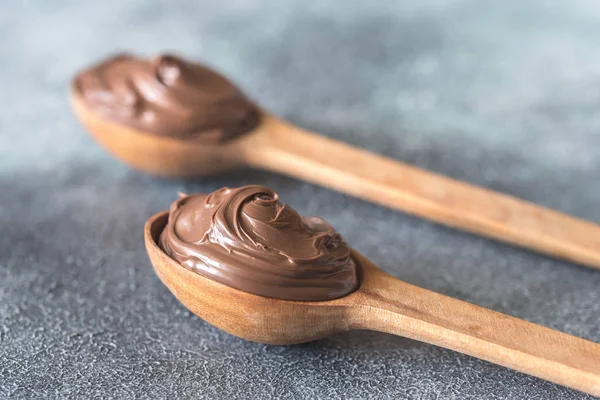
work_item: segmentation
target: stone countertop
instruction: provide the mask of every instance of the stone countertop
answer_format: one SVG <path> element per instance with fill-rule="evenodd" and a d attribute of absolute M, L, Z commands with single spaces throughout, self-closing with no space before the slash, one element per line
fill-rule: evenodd
<path fill-rule="evenodd" d="M 302 214 L 322 215 L 357 249 L 387 272 L 410 283 L 591 340 L 600 342 L 600 273 L 456 231 L 295 180 L 263 172 L 236 173 L 195 182 L 161 180 L 133 172 L 110 157 L 94 143 L 70 112 L 67 96 L 69 80 L 79 68 L 117 51 L 132 49 L 146 55 L 168 49 L 205 62 L 226 73 L 263 106 L 303 127 L 446 175 L 498 190 L 600 223 L 600 5 L 595 0 L 567 2 L 539 0 L 496 2 L 430 0 L 306 2 L 273 0 L 199 1 L 37 1 L 4 3 L 0 15 L 0 85 L 0 398 L 120 398 L 403 399 L 586 399 L 586 395 L 470 357 L 411 340 L 373 332 L 349 332 L 304 345 L 274 347 L 245 342 L 208 325 L 181 306 L 155 276 L 143 247 L 142 228 L 147 217 L 169 206 L 179 192 L 208 192 L 220 187 L 256 183 L 271 186 Z"/>

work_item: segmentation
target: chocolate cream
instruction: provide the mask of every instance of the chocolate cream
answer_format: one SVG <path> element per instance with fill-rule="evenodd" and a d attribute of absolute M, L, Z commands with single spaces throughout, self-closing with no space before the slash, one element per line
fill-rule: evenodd
<path fill-rule="evenodd" d="M 194 63 L 172 55 L 162 55 L 149 59 L 138 58 L 131 55 L 118 55 L 89 68 L 78 74 L 73 81 L 73 90 L 91 111 L 106 119 L 146 132 L 183 139 L 196 139 L 211 142 L 218 142 L 233 138 L 252 130 L 258 125 L 260 118 L 259 110 L 249 99 L 226 78 L 200 64 Z"/>
<path fill-rule="evenodd" d="M 292 208 L 280 202 L 278 194 L 264 186 L 246 186 L 234 189 L 224 188 L 207 195 L 203 194 L 184 196 L 172 204 L 167 225 L 160 236 L 159 245 L 170 256 L 186 268 L 213 280 L 242 291 L 262 296 L 287 300 L 310 301 L 328 300 L 344 296 L 354 291 L 358 287 L 357 268 L 351 254 L 351 250 L 338 233 L 320 217 L 302 217 Z"/>

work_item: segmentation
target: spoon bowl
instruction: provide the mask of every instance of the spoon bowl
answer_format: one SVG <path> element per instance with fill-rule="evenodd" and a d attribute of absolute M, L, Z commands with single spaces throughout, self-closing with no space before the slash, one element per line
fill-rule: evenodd
<path fill-rule="evenodd" d="M 118 159 L 136 170 L 156 176 L 184 178 L 203 177 L 225 172 L 245 164 L 235 152 L 239 145 L 236 140 L 220 144 L 207 144 L 192 140 L 187 141 L 166 136 L 161 136 L 139 131 L 101 117 L 88 109 L 76 93 L 71 93 L 70 100 L 75 114 L 95 140 Z"/>
<path fill-rule="evenodd" d="M 158 245 L 158 239 L 167 222 L 168 212 L 162 212 L 152 217 L 146 224 L 145 235 L 147 252 L 157 275 L 181 303 L 198 316 L 215 327 L 240 338 L 255 342 L 278 345 L 301 343 L 323 338 L 333 333 L 349 329 L 346 316 L 348 296 L 341 299 L 323 302 L 301 302 L 272 299 L 247 293 L 221 284 L 183 267 L 164 252 Z"/>

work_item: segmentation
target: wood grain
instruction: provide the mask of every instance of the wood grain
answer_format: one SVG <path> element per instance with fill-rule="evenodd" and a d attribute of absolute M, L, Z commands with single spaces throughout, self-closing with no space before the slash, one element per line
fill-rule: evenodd
<path fill-rule="evenodd" d="M 600 395 L 600 348 L 598 344 L 420 288 L 398 280 L 383 272 L 356 251 L 352 254 L 361 269 L 361 284 L 358 290 L 340 299 L 320 302 L 302 302 L 271 299 L 243 292 L 220 284 L 184 268 L 162 251 L 156 243 L 167 222 L 167 211 L 149 218 L 145 228 L 145 242 L 150 259 L 159 278 L 188 309 L 211 324 L 229 333 L 247 340 L 270 344 L 289 344 L 309 341 L 325 337 L 331 333 L 356 329 L 374 330 L 403 336 L 460 352 L 594 395 Z"/>
<path fill-rule="evenodd" d="M 550 381 L 596 395 L 600 395 L 600 345 L 554 330 L 408 284 L 392 277 L 373 266 L 365 276 L 366 280 L 354 299 L 351 328 L 386 332 L 432 344 L 476 357 Z M 369 261 L 358 255 L 366 265 Z"/>

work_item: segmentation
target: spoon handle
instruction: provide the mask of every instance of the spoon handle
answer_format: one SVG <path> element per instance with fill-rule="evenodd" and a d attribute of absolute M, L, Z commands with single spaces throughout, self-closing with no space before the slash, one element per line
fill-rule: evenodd
<path fill-rule="evenodd" d="M 304 131 L 284 121 L 266 115 L 257 135 L 252 135 L 255 142 L 244 148 L 243 156 L 250 165 L 264 169 L 275 171 L 428 219 L 449 226 L 496 239 L 553 256 L 600 269 L 600 226 L 506 195 L 435 174 L 319 135 Z"/>
<path fill-rule="evenodd" d="M 460 352 L 532 375 L 550 381 L 595 395 L 600 395 L 600 348 L 599 344 L 544 327 L 405 283 L 379 270 L 374 270 L 367 273 L 364 283 L 354 297 L 351 308 L 351 328 L 380 331 L 410 338 Z"/>

